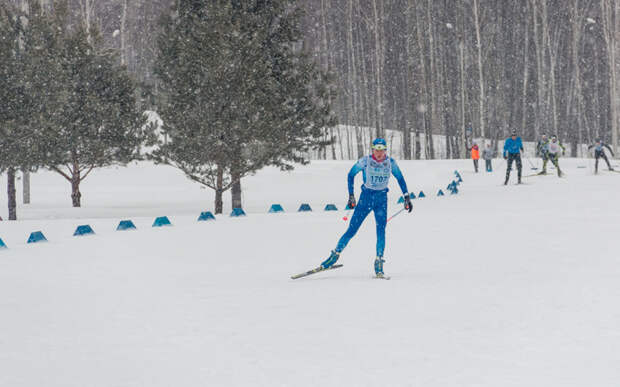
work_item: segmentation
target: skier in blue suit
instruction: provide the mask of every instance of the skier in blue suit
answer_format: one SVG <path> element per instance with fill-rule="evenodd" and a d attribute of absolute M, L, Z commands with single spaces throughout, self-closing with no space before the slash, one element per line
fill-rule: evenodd
<path fill-rule="evenodd" d="M 505 180 L 504 185 L 508 184 L 509 179 L 513 161 L 516 161 L 516 163 L 518 174 L 518 184 L 521 184 L 522 176 L 522 165 L 521 154 L 524 150 L 521 138 L 517 136 L 516 132 L 513 131 L 510 138 L 505 139 L 503 156 L 507 161 L 507 167 Z"/>
<path fill-rule="evenodd" d="M 349 198 L 347 206 L 355 209 L 348 228 L 341 238 L 336 247 L 328 258 L 320 265 L 324 268 L 328 268 L 334 265 L 345 247 L 358 230 L 364 220 L 370 212 L 374 211 L 377 235 L 376 256 L 374 265 L 375 273 L 378 277 L 384 277 L 383 266 L 384 261 L 383 257 L 385 245 L 385 231 L 387 220 L 387 194 L 390 175 L 394 175 L 397 180 L 403 195 L 405 209 L 411 212 L 412 206 L 405 180 L 395 160 L 386 156 L 386 141 L 382 138 L 376 138 L 372 144 L 372 155 L 362 157 L 351 169 L 348 175 L 348 184 Z M 356 205 L 354 190 L 354 178 L 361 171 L 363 175 L 363 183 L 359 204 Z"/>

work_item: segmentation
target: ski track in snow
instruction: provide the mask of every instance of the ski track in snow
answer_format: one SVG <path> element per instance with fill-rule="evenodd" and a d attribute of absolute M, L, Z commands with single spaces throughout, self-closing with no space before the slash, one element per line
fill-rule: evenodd
<path fill-rule="evenodd" d="M 347 198 L 346 174 L 353 162 L 314 162 L 287 174 L 270 168 L 243 180 L 245 218 L 230 218 L 230 193 L 225 194 L 225 213 L 214 222 L 195 222 L 201 211 L 212 210 L 213 192 L 200 189 L 173 168 L 142 163 L 96 171 L 82 184 L 83 208 L 71 209 L 69 185 L 59 176 L 43 171 L 32 175 L 32 205 L 18 207 L 19 222 L 0 222 L 0 236 L 10 248 L 0 252 L 0 386 L 343 386 L 618 386 L 620 379 L 620 265 L 617 240 L 620 222 L 620 176 L 609 172 L 593 176 L 591 160 L 561 159 L 565 180 L 552 175 L 527 178 L 527 185 L 515 186 L 516 170 L 508 187 L 501 186 L 506 166 L 501 160 L 494 160 L 495 173 L 473 173 L 471 160 L 398 161 L 411 192 L 424 191 L 428 198 L 414 200 L 412 214 L 402 213 L 388 223 L 385 271 L 391 281 L 372 280 L 375 240 L 374 218 L 371 214 L 340 258 L 345 267 L 293 281 L 289 276 L 316 267 L 329 253 L 346 227 L 342 212 L 322 212 L 328 202 L 343 208 Z M 458 195 L 434 196 L 451 181 L 457 168 L 465 179 Z M 399 188 L 392 178 L 388 214 L 398 211 Z M 26 245 L 29 232 L 42 230 L 50 242 Z M 79 224 L 91 224 L 95 236 L 72 237 Z M 138 230 L 118 232 L 114 230 L 121 219 L 132 219 Z M 171 219 L 173 227 L 151 228 L 154 217 L 166 215 Z M 267 214 L 272 203 L 281 203 L 287 213 Z M 295 213 L 302 201 L 311 204 L 313 213 Z M 2 196 L 0 215 L 6 220 L 6 196 Z M 356 194 L 359 198 L 360 173 L 356 180 Z"/>

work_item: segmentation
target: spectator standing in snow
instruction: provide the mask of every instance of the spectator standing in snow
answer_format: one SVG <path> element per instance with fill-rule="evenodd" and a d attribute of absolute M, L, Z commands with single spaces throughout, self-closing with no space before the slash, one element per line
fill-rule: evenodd
<path fill-rule="evenodd" d="M 491 144 L 486 144 L 486 146 L 483 150 L 482 153 L 482 157 L 485 161 L 485 165 L 487 173 L 488 172 L 492 172 L 492 160 L 494 157 L 495 153 L 493 149 L 491 148 Z"/>
<path fill-rule="evenodd" d="M 471 148 L 471 157 L 473 161 L 475 172 L 476 173 L 478 173 L 478 167 L 479 159 L 480 157 L 479 148 L 476 142 L 473 142 L 473 144 Z"/>
<path fill-rule="evenodd" d="M 384 277 L 383 265 L 385 261 L 383 257 L 385 245 L 385 231 L 387 220 L 387 198 L 389 176 L 394 175 L 403 194 L 405 209 L 411 212 L 412 206 L 405 180 L 395 160 L 386 155 L 386 141 L 382 138 L 376 138 L 372 144 L 372 154 L 361 158 L 354 165 L 348 173 L 348 184 L 349 198 L 347 208 L 354 208 L 354 212 L 350 221 L 349 226 L 338 242 L 336 247 L 325 261 L 320 264 L 324 268 L 328 268 L 334 265 L 338 259 L 340 254 L 357 231 L 368 214 L 373 211 L 375 216 L 377 237 L 376 256 L 374 266 L 376 277 Z M 354 177 L 363 170 L 363 179 L 362 192 L 357 206 L 354 194 Z"/>

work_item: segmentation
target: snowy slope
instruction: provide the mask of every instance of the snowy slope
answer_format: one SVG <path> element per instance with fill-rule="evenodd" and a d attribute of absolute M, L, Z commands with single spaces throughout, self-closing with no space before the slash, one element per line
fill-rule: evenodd
<path fill-rule="evenodd" d="M 425 190 L 429 198 L 414 201 L 414 212 L 400 215 L 387 224 L 386 270 L 392 277 L 391 282 L 371 279 L 375 240 L 374 220 L 370 217 L 342 255 L 343 268 L 294 281 L 289 276 L 317 265 L 329 252 L 347 225 L 341 219 L 345 212 L 322 212 L 323 205 L 334 202 L 341 208 L 346 200 L 346 173 L 352 162 L 316 162 L 286 174 L 270 168 L 243 181 L 246 218 L 219 217 L 215 222 L 195 222 L 200 211 L 212 209 L 213 193 L 200 189 L 173 169 L 145 163 L 93 172 L 83 185 L 83 209 L 70 209 L 69 183 L 46 171 L 32 176 L 32 205 L 18 208 L 19 222 L 0 222 L 0 236 L 10 248 L 0 252 L 0 386 L 400 386 L 617 386 L 620 381 L 620 265 L 616 238 L 620 221 L 620 174 L 606 172 L 593 176 L 590 161 L 562 159 L 568 177 L 530 177 L 523 186 L 501 186 L 503 161 L 496 160 L 497 173 L 473 175 L 470 161 L 400 161 L 411 191 Z M 453 169 L 461 170 L 465 181 L 458 196 L 438 198 L 433 195 L 451 180 Z M 42 230 L 51 242 L 44 244 L 26 245 L 29 231 Z M 89 223 L 95 230 L 96 236 L 71 237 L 76 225 Z M 114 232 L 120 219 L 134 219 L 137 231 Z M 150 228 L 154 216 L 169 215 L 173 227 Z M 389 213 L 397 212 L 398 187 L 392 181 Z M 270 204 L 281 203 L 287 214 L 267 214 Z M 294 213 L 301 202 L 311 203 L 314 213 Z M 6 200 L 3 195 L 0 214 L 6 219 Z"/>

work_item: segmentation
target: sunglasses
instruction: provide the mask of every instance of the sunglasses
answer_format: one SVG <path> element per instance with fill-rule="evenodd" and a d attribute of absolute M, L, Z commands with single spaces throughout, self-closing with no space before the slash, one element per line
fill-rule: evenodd
<path fill-rule="evenodd" d="M 386 150 L 387 148 L 386 146 L 381 144 L 379 144 L 372 146 L 372 149 L 375 150 Z"/>

